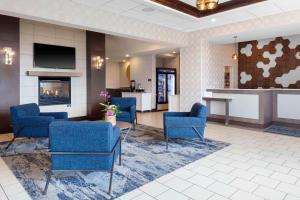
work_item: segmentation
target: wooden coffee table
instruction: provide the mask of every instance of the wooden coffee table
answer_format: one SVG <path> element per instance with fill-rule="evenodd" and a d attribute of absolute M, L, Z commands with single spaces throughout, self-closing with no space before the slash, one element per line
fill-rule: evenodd
<path fill-rule="evenodd" d="M 127 122 L 117 121 L 116 123 L 116 127 L 117 125 L 120 129 L 122 134 L 124 134 L 123 141 L 126 141 L 126 139 L 132 128 L 132 124 Z"/>

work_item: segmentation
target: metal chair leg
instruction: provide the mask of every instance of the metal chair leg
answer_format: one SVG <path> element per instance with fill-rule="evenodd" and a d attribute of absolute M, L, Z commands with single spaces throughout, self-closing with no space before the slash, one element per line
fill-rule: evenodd
<path fill-rule="evenodd" d="M 168 150 L 168 136 L 166 136 L 166 150 Z"/>
<path fill-rule="evenodd" d="M 121 167 L 122 161 L 122 154 L 121 151 L 122 153 L 121 148 L 122 150 L 121 139 L 120 141 L 120 145 L 119 158 L 119 164 Z"/>
<path fill-rule="evenodd" d="M 43 195 L 46 195 L 48 188 L 52 173 L 51 169 L 50 171 L 47 172 L 47 178 L 45 187 L 43 191 Z"/>
<path fill-rule="evenodd" d="M 13 138 L 9 143 L 5 149 L 5 150 L 9 150 L 8 149 L 12 144 L 15 140 L 16 138 L 17 137 L 13 137 Z"/>
<path fill-rule="evenodd" d="M 115 152 L 116 151 L 114 151 L 112 159 L 112 164 L 110 174 L 110 178 L 109 187 L 108 194 L 110 195 L 111 194 L 112 184 L 113 174 L 114 166 Z"/>

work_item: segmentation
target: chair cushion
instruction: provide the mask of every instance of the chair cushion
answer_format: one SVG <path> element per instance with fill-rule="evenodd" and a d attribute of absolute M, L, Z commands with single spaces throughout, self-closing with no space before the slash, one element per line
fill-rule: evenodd
<path fill-rule="evenodd" d="M 121 111 L 123 112 L 119 113 L 117 117 L 120 118 L 130 118 L 131 117 L 130 112 L 125 111 Z"/>
<path fill-rule="evenodd" d="M 136 98 L 130 97 L 123 98 L 119 97 L 113 97 L 111 103 L 111 104 L 116 105 L 118 106 L 121 111 L 130 111 L 130 107 L 134 105 L 136 105 Z"/>

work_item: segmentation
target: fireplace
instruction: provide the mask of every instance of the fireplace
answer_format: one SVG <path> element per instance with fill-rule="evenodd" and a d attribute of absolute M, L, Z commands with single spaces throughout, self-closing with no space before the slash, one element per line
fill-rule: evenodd
<path fill-rule="evenodd" d="M 69 77 L 39 77 L 39 105 L 41 106 L 54 105 L 60 105 L 67 104 L 67 105 L 71 104 L 71 78 Z"/>

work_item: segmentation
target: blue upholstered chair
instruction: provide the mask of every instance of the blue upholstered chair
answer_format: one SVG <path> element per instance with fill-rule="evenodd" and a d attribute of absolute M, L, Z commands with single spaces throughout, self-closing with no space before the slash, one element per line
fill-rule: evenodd
<path fill-rule="evenodd" d="M 116 105 L 118 106 L 121 112 L 117 117 L 117 121 L 122 121 L 132 123 L 134 128 L 135 128 L 136 112 L 136 98 L 132 97 L 120 98 L 122 97 L 113 97 L 111 101 L 111 104 Z"/>
<path fill-rule="evenodd" d="M 165 112 L 164 115 L 164 134 L 166 141 L 166 146 L 168 150 L 168 142 L 169 138 L 198 138 L 202 140 L 203 142 L 205 127 L 206 127 L 207 113 L 207 107 L 199 103 L 195 103 L 192 108 L 190 112 Z"/>
<path fill-rule="evenodd" d="M 10 145 L 14 142 L 15 138 L 22 137 L 34 138 L 39 137 L 49 137 L 49 126 L 53 121 L 62 120 L 67 120 L 69 115 L 65 112 L 53 112 L 41 113 L 39 108 L 37 104 L 31 103 L 33 104 L 27 104 L 15 106 L 11 107 L 10 109 L 12 121 L 12 125 L 14 137 L 10 142 L 6 148 L 7 150 Z"/>
<path fill-rule="evenodd" d="M 110 195 L 111 191 L 112 179 L 114 166 L 114 162 L 119 156 L 119 163 L 121 166 L 121 149 L 120 128 L 116 126 L 112 128 L 112 124 L 108 122 L 90 122 L 87 121 L 83 122 L 54 122 L 50 124 L 51 167 L 47 175 L 47 182 L 43 193 L 46 194 L 48 186 L 52 173 L 56 171 L 110 171 L 110 179 L 108 192 Z"/>

